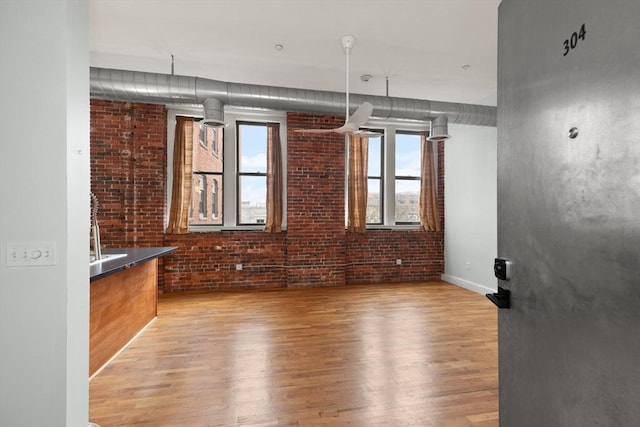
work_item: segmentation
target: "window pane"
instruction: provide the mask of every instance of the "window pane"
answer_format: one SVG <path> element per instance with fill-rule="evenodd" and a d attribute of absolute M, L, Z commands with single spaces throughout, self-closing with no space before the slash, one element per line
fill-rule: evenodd
<path fill-rule="evenodd" d="M 238 224 L 261 224 L 265 223 L 266 217 L 266 176 L 245 176 L 239 176 L 239 213 Z"/>
<path fill-rule="evenodd" d="M 222 176 L 216 175 L 209 177 L 212 181 L 212 192 L 211 196 L 212 200 L 211 212 L 209 224 L 218 225 L 223 225 L 222 210 L 221 211 L 222 203 Z"/>
<path fill-rule="evenodd" d="M 194 131 L 198 130 L 199 134 L 199 142 L 203 147 L 207 147 L 208 143 L 208 139 L 206 133 L 207 127 L 194 122 Z"/>
<path fill-rule="evenodd" d="M 369 137 L 368 156 L 368 176 L 381 177 L 381 145 L 382 137 L 374 137 L 376 138 Z"/>
<path fill-rule="evenodd" d="M 194 122 L 193 145 L 193 171 L 192 192 L 189 225 L 222 225 L 222 176 L 223 170 L 222 145 L 222 130 L 206 126 L 201 126 L 199 122 Z"/>
<path fill-rule="evenodd" d="M 382 216 L 381 179 L 373 179 L 369 178 L 368 181 L 368 195 L 366 217 L 366 224 L 382 224 Z"/>
<path fill-rule="evenodd" d="M 262 173 L 266 173 L 267 130 L 266 125 L 262 124 L 258 125 L 254 124 L 240 124 L 238 127 L 238 147 L 239 159 L 238 164 L 240 173 L 257 172 Z"/>
<path fill-rule="evenodd" d="M 194 174 L 192 189 L 192 197 L 189 223 L 192 225 L 222 225 L 222 220 L 221 208 L 222 204 L 222 175 L 200 174 Z"/>
<path fill-rule="evenodd" d="M 421 173 L 421 154 L 420 137 L 418 134 L 398 133 L 396 135 L 396 149 L 395 176 L 404 176 L 419 177 Z"/>
<path fill-rule="evenodd" d="M 213 155 L 217 156 L 221 150 L 220 144 L 221 138 L 219 137 L 222 132 L 222 128 L 217 127 L 213 127 L 207 126 L 207 138 L 211 143 L 211 147 Z"/>
<path fill-rule="evenodd" d="M 207 183 L 206 176 L 202 175 L 198 179 L 198 185 L 197 189 L 198 193 L 199 207 L 198 211 L 200 220 L 206 219 L 206 197 Z"/>
<path fill-rule="evenodd" d="M 396 223 L 415 223 L 419 222 L 419 204 L 420 184 L 420 180 L 412 180 L 396 179 L 395 212 L 395 219 Z"/>

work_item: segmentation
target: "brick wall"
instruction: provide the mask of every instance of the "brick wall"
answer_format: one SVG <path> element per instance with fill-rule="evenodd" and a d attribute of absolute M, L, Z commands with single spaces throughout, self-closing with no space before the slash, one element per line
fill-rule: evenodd
<path fill-rule="evenodd" d="M 287 185 L 288 190 L 287 207 L 287 237 L 288 267 L 287 286 L 325 286 L 345 284 L 345 214 L 344 210 L 345 190 L 345 147 L 344 136 L 336 133 L 316 134 L 307 134 L 294 131 L 299 129 L 336 128 L 344 124 L 344 118 L 292 113 L 287 114 L 287 166 L 288 170 Z"/>
<path fill-rule="evenodd" d="M 100 202 L 98 217 L 102 247 L 153 247 L 164 246 L 163 232 L 164 226 L 166 171 L 166 134 L 167 118 L 164 105 L 102 101 L 93 99 L 90 105 L 90 145 L 91 189 Z M 163 286 L 163 278 L 160 274 L 159 285 Z M 162 257 L 159 261 L 159 268 L 162 272 Z"/>
<path fill-rule="evenodd" d="M 159 105 L 92 100 L 90 117 L 91 189 L 100 201 L 99 218 L 102 247 L 114 247 L 131 246 L 146 247 L 163 245 L 163 230 L 165 205 L 166 167 L 166 112 L 163 105 Z"/>
<path fill-rule="evenodd" d="M 286 287 L 286 250 L 284 233 L 266 233 L 259 231 L 224 232 L 194 233 L 179 235 L 165 235 L 165 245 L 179 247 L 177 251 L 165 258 L 165 292 L 171 292 L 189 290 L 263 288 Z M 242 270 L 236 270 L 236 264 L 242 264 Z"/>
<path fill-rule="evenodd" d="M 365 233 L 347 233 L 347 256 L 346 283 L 406 282 L 430 280 L 439 280 L 444 268 L 444 142 L 439 142 L 438 147 L 438 205 L 440 217 L 441 231 L 437 232 L 424 232 L 416 230 L 369 230 Z M 396 264 L 397 259 L 401 259 L 401 265 Z"/>
<path fill-rule="evenodd" d="M 138 246 L 177 246 L 179 250 L 161 259 L 159 281 L 162 292 L 176 292 L 190 290 L 269 288 L 295 286 L 331 286 L 351 283 L 402 282 L 438 279 L 444 268 L 443 234 L 401 230 L 371 230 L 363 234 L 345 232 L 344 207 L 345 153 L 344 138 L 337 134 L 308 134 L 293 132 L 300 128 L 330 128 L 343 125 L 342 117 L 293 113 L 287 115 L 288 167 L 287 231 L 273 234 L 256 231 L 237 231 L 165 235 L 163 231 L 166 207 L 166 112 L 163 106 L 147 104 L 91 100 L 91 155 L 92 189 L 102 203 L 99 217 L 104 247 Z M 439 184 L 441 222 L 444 222 L 444 149 L 440 143 Z M 402 259 L 402 266 L 394 265 L 397 258 Z M 242 264 L 243 270 L 236 270 L 236 264 Z"/>

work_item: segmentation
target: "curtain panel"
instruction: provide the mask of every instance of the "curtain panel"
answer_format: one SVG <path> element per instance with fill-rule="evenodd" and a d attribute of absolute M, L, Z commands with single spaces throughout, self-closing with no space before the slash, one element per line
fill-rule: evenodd
<path fill-rule="evenodd" d="M 189 212 L 189 207 L 191 202 L 192 184 L 192 162 L 193 118 L 189 117 L 176 117 L 176 123 L 174 144 L 173 165 L 173 174 L 172 193 L 167 231 L 167 233 L 174 234 L 184 234 L 188 232 Z"/>
<path fill-rule="evenodd" d="M 265 232 L 276 233 L 281 232 L 283 213 L 283 187 L 282 154 L 280 136 L 280 128 L 279 123 L 267 123 L 267 184 L 266 207 L 267 211 L 266 215 L 265 228 Z"/>
<path fill-rule="evenodd" d="M 350 232 L 364 233 L 366 230 L 366 213 L 368 197 L 368 138 L 351 135 L 349 139 L 349 164 L 348 187 L 348 216 L 347 227 Z"/>
<path fill-rule="evenodd" d="M 427 140 L 427 133 L 421 132 L 421 156 L 422 154 L 421 169 L 420 204 L 420 224 L 422 229 L 426 231 L 440 231 L 440 227 L 439 214 L 437 202 L 438 197 L 437 192 L 436 163 L 434 153 L 434 146 L 433 142 Z"/>

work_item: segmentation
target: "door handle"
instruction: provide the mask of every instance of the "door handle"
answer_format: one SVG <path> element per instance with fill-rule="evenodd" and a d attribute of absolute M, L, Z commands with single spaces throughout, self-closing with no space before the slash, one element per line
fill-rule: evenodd
<path fill-rule="evenodd" d="M 510 290 L 498 286 L 498 293 L 492 293 L 486 294 L 486 297 L 496 305 L 500 309 L 510 309 Z"/>

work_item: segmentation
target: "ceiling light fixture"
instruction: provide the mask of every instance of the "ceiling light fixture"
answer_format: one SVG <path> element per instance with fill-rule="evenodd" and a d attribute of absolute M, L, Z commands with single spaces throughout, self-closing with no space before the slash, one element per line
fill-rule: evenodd
<path fill-rule="evenodd" d="M 274 46 L 275 50 L 280 51 L 282 51 L 284 48 L 285 47 L 281 44 L 277 44 Z"/>

